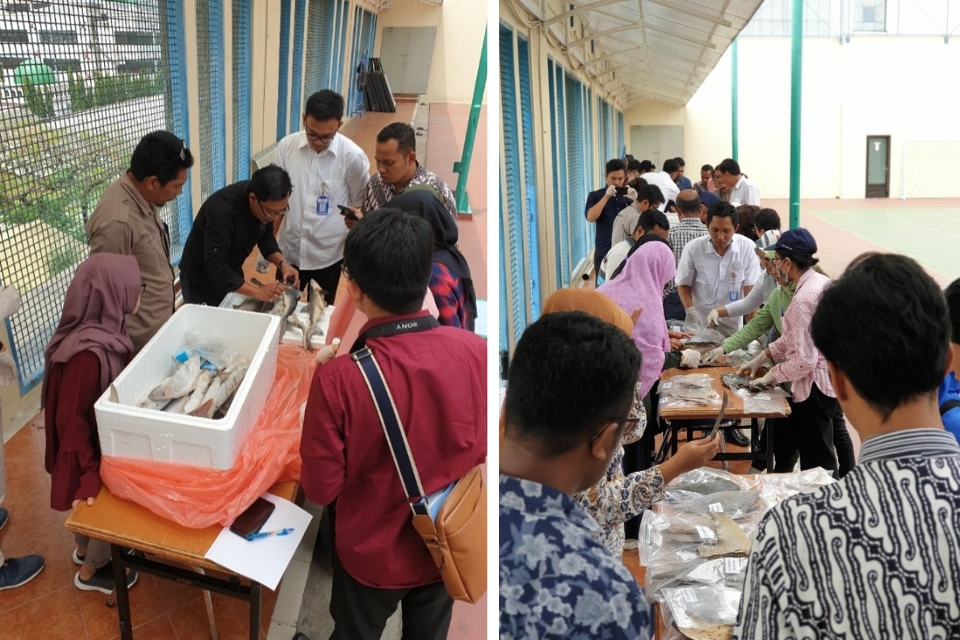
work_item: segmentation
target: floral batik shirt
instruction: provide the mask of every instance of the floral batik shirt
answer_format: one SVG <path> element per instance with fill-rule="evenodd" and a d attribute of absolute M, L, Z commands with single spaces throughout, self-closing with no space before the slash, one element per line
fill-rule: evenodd
<path fill-rule="evenodd" d="M 619 557 L 615 557 L 598 541 L 599 525 L 569 495 L 547 486 L 500 474 L 499 486 L 500 640 L 527 639 L 603 640 L 624 639 L 634 640 L 651 638 L 651 618 L 649 605 L 642 591 Z"/>

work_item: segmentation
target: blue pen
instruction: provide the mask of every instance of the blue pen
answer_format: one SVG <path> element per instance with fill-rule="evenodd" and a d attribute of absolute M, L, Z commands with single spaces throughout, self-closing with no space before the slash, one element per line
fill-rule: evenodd
<path fill-rule="evenodd" d="M 285 536 L 295 531 L 295 528 L 284 528 L 284 529 L 252 534 L 246 536 L 246 540 L 251 541 L 273 536 Z"/>

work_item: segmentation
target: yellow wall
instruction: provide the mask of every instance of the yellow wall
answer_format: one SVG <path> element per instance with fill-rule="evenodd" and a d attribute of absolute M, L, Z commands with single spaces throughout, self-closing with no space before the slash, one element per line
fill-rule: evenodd
<path fill-rule="evenodd" d="M 379 54 L 382 30 L 386 27 L 415 27 L 436 26 L 437 30 L 426 97 L 428 102 L 469 104 L 472 99 L 480 57 L 484 32 L 487 22 L 487 3 L 481 0 L 447 0 L 441 5 L 434 5 L 416 0 L 400 0 L 389 6 L 378 15 L 377 39 L 374 49 Z"/>

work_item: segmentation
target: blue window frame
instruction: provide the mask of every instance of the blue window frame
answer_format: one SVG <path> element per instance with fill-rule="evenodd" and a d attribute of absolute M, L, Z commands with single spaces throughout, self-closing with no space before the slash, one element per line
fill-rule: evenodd
<path fill-rule="evenodd" d="M 293 33 L 293 52 L 290 109 L 289 134 L 300 130 L 300 117 L 302 106 L 301 92 L 303 85 L 303 56 L 306 10 L 306 0 L 296 0 Z"/>
<path fill-rule="evenodd" d="M 201 136 L 198 158 L 201 182 L 201 200 L 205 200 L 213 193 L 226 185 L 226 148 L 224 85 L 224 45 L 223 0 L 212 0 L 196 5 L 199 93 L 199 121 Z"/>
<path fill-rule="evenodd" d="M 551 148 L 556 170 L 553 182 L 554 208 L 554 227 L 556 280 L 561 288 L 569 286 L 572 273 L 570 254 L 568 191 L 570 185 L 568 169 L 566 138 L 565 91 L 564 73 L 561 67 L 548 57 L 548 83 L 550 96 L 551 140 Z"/>
<path fill-rule="evenodd" d="M 233 16 L 233 181 L 245 180 L 250 176 L 251 138 L 250 126 L 251 112 L 251 82 L 252 48 L 251 36 L 252 24 L 252 0 L 232 0 Z"/>
<path fill-rule="evenodd" d="M 523 168 L 525 192 L 526 250 L 529 266 L 529 295 L 530 317 L 537 318 L 540 313 L 540 271 L 539 248 L 537 186 L 533 131 L 534 131 L 529 52 L 529 44 L 527 40 L 518 36 L 517 41 L 517 58 L 519 78 L 520 108 L 523 136 Z"/>
<path fill-rule="evenodd" d="M 287 116 L 289 85 L 289 74 L 290 36 L 291 0 L 281 0 L 281 20 L 279 42 L 278 99 L 277 122 L 277 141 L 287 134 Z"/>
<path fill-rule="evenodd" d="M 351 58 L 351 67 L 349 71 L 349 89 L 347 98 L 348 108 L 348 113 L 355 113 L 362 112 L 363 108 L 362 94 L 358 91 L 357 80 L 357 73 L 358 65 L 362 65 L 366 70 L 369 58 L 373 56 L 373 49 L 375 38 L 377 19 L 376 15 L 357 6 L 355 12 L 353 34 L 353 46 Z"/>
<path fill-rule="evenodd" d="M 309 0 L 306 57 L 305 94 L 309 96 L 322 89 L 330 88 L 331 66 L 332 61 L 335 18 L 337 0 Z"/>

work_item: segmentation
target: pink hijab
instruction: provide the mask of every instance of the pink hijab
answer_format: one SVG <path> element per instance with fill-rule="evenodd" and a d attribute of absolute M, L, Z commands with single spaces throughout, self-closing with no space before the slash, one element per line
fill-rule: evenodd
<path fill-rule="evenodd" d="M 46 366 L 42 396 L 45 397 L 47 376 L 52 364 L 67 362 L 80 352 L 88 350 L 96 354 L 100 362 L 100 387 L 104 389 L 120 374 L 134 346 L 126 331 L 124 315 L 133 312 L 141 292 L 140 268 L 134 256 L 105 253 L 98 253 L 90 256 L 79 265 L 66 293 L 61 319 L 45 351 Z"/>
<path fill-rule="evenodd" d="M 615 279 L 600 286 L 597 290 L 611 298 L 629 315 L 639 308 L 643 310 L 633 329 L 632 337 L 642 357 L 640 376 L 642 394 L 646 395 L 660 376 L 665 359 L 665 353 L 670 347 L 662 301 L 664 286 L 676 275 L 676 265 L 673 252 L 668 244 L 661 242 L 647 242 L 628 258 L 621 274 Z"/>

